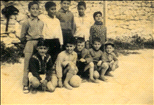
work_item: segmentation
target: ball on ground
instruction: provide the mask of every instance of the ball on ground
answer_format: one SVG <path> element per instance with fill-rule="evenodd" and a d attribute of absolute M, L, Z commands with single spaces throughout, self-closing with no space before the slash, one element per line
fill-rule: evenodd
<path fill-rule="evenodd" d="M 94 78 L 97 79 L 99 78 L 99 74 L 98 71 L 94 71 Z"/>
<path fill-rule="evenodd" d="M 79 87 L 81 83 L 81 79 L 78 75 L 74 75 L 70 80 L 70 85 L 73 87 Z"/>

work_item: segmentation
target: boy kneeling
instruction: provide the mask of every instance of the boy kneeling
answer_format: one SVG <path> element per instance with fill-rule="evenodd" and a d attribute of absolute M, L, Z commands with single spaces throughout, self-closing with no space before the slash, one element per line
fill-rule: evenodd
<path fill-rule="evenodd" d="M 61 87 L 62 87 L 63 84 L 64 84 L 65 88 L 70 89 L 68 90 L 72 90 L 72 86 L 70 86 L 69 82 L 72 77 L 77 74 L 78 70 L 76 66 L 77 54 L 78 53 L 74 52 L 75 46 L 75 40 L 74 38 L 70 38 L 67 40 L 68 41 L 64 43 L 65 47 L 66 50 L 65 50 L 60 53 L 59 54 L 56 61 L 56 70 L 58 81 L 58 86 Z M 62 84 L 62 80 L 64 80 L 64 83 Z"/>
<path fill-rule="evenodd" d="M 41 86 L 43 91 L 47 90 L 51 92 L 53 92 L 55 89 L 51 82 L 51 75 L 54 71 L 52 69 L 53 64 L 51 58 L 51 56 L 47 54 L 48 48 L 43 39 L 40 39 L 37 45 L 37 48 L 36 48 L 38 52 L 34 55 L 31 57 L 29 65 L 29 69 L 30 71 L 28 77 L 29 77 L 29 81 L 32 86 L 32 93 L 36 93 L 39 86 Z"/>

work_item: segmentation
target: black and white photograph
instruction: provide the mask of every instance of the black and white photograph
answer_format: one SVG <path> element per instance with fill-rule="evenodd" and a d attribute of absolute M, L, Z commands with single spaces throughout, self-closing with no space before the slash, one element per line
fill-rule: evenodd
<path fill-rule="evenodd" d="M 153 105 L 154 103 L 153 91 L 154 81 L 154 10 L 154 0 L 121 0 L 117 1 L 111 0 L 26 0 L 1 0 L 0 3 L 1 8 L 0 13 L 0 21 L 1 27 L 0 34 L 1 40 L 0 42 L 1 48 L 0 52 L 1 56 L 0 62 L 1 66 L 1 104 L 4 105 L 8 104 L 13 105 L 22 104 L 29 105 L 38 104 L 42 105 L 49 104 L 64 104 L 68 105 L 75 104 L 108 104 L 112 105 L 117 104 Z"/>

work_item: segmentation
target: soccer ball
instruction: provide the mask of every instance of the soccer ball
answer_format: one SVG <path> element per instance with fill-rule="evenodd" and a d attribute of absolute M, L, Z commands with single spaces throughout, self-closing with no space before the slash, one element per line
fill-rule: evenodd
<path fill-rule="evenodd" d="M 70 80 L 70 85 L 73 87 L 79 87 L 81 83 L 81 79 L 78 75 L 74 75 Z"/>
<path fill-rule="evenodd" d="M 94 78 L 97 79 L 99 78 L 99 73 L 96 71 L 94 71 Z"/>

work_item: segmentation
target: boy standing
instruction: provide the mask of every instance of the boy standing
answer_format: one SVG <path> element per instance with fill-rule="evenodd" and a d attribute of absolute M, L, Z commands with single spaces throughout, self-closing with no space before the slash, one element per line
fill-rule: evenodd
<path fill-rule="evenodd" d="M 69 82 L 72 77 L 77 74 L 78 70 L 76 66 L 77 54 L 78 53 L 74 52 L 75 46 L 75 39 L 71 38 L 70 39 L 69 38 L 65 44 L 64 43 L 65 47 L 66 50 L 62 51 L 58 56 L 56 62 L 56 70 L 58 81 L 58 86 L 61 87 L 62 87 L 62 78 L 64 81 L 64 85 L 67 89 L 71 90 L 72 88 L 73 87 L 69 85 Z"/>
<path fill-rule="evenodd" d="M 100 49 L 101 45 L 101 41 L 99 37 L 98 39 L 97 37 L 93 39 L 92 43 L 92 47 L 89 51 L 91 56 L 92 56 L 94 65 L 94 70 L 97 70 L 98 71 L 100 75 L 100 79 L 104 81 L 106 80 L 104 76 L 105 73 L 107 69 L 105 67 L 107 66 L 104 66 L 102 59 L 103 61 L 103 53 Z"/>
<path fill-rule="evenodd" d="M 21 42 L 23 43 L 27 42 L 26 43 L 24 51 L 25 56 L 24 61 L 24 68 L 23 85 L 23 91 L 24 93 L 28 93 L 29 92 L 28 79 L 29 67 L 28 69 L 29 63 L 29 61 L 33 53 L 34 48 L 37 44 L 38 43 L 38 39 L 43 37 L 42 34 L 43 27 L 44 25 L 42 21 L 38 18 L 39 12 L 39 4 L 36 2 L 30 2 L 28 6 L 29 12 L 31 13 L 31 17 L 26 20 L 22 25 L 21 35 L 20 39 L 21 37 Z"/>
<path fill-rule="evenodd" d="M 84 77 L 84 73 L 86 76 L 89 74 L 89 79 L 92 83 L 93 82 L 97 83 L 98 81 L 94 79 L 93 75 L 94 73 L 94 65 L 92 61 L 93 61 L 91 55 L 90 56 L 89 52 L 85 47 L 85 43 L 84 38 L 78 38 L 77 41 L 77 48 L 75 50 L 78 55 L 77 66 L 79 70 L 78 75 L 81 75 L 81 77 Z M 89 72 L 86 72 L 87 71 Z"/>
<path fill-rule="evenodd" d="M 31 57 L 29 65 L 29 80 L 32 85 L 32 93 L 36 93 L 37 92 L 37 88 L 41 85 L 42 86 L 42 90 L 46 90 L 47 87 L 48 91 L 53 92 L 55 89 L 51 82 L 51 74 L 56 71 L 52 71 L 52 67 L 53 65 L 51 57 L 48 53 L 47 55 L 48 48 L 46 42 L 45 44 L 43 39 L 40 39 L 40 40 L 37 45 L 37 48 L 36 48 L 38 52 Z"/>
<path fill-rule="evenodd" d="M 85 14 L 86 8 L 86 3 L 84 2 L 79 2 L 77 6 L 78 14 L 80 14 L 76 17 L 75 18 L 76 27 L 76 31 L 74 36 L 77 37 L 81 37 L 85 39 L 86 43 L 86 48 L 89 48 L 89 43 L 90 29 L 91 25 L 92 27 L 93 22 L 91 21 L 92 19 Z"/>
<path fill-rule="evenodd" d="M 104 68 L 108 69 L 104 71 L 106 71 L 105 75 L 112 76 L 114 76 L 109 72 L 113 71 L 118 68 L 118 60 L 115 54 L 114 53 L 114 44 L 111 42 L 106 42 L 105 45 L 105 51 L 103 55 L 103 61 L 102 59 L 104 67 Z"/>
<path fill-rule="evenodd" d="M 49 44 L 47 45 L 51 45 L 49 47 L 49 53 L 52 57 L 52 61 L 55 62 L 56 59 L 58 54 L 61 50 L 61 48 L 63 44 L 63 39 L 60 23 L 60 21 L 55 17 L 56 13 L 56 4 L 53 2 L 46 2 L 45 7 L 46 10 L 48 14 L 45 16 L 42 15 L 42 18 L 40 15 L 40 18 L 44 23 L 43 33 L 45 41 Z"/>
<path fill-rule="evenodd" d="M 93 19 L 94 17 L 95 22 L 93 26 L 91 26 L 90 31 L 90 35 L 89 39 L 91 46 L 92 44 L 92 40 L 97 37 L 101 39 L 101 43 L 102 45 L 100 49 L 103 51 L 104 51 L 104 46 L 106 39 L 106 28 L 103 24 L 102 19 L 102 14 L 99 10 L 97 13 L 96 11 L 93 15 Z"/>
<path fill-rule="evenodd" d="M 74 16 L 72 12 L 70 10 L 69 12 L 69 7 L 71 3 L 71 0 L 61 0 L 61 8 L 57 13 L 56 15 L 57 17 L 60 21 L 61 26 L 63 35 L 63 42 L 65 43 L 67 41 L 68 37 L 72 37 L 74 35 L 76 28 L 76 26 L 74 20 Z"/>

